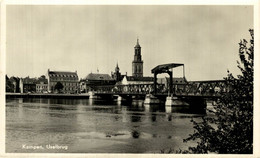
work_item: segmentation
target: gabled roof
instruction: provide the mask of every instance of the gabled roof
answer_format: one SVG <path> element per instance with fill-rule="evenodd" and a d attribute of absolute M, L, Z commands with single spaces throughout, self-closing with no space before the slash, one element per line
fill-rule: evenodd
<path fill-rule="evenodd" d="M 91 73 L 87 75 L 84 79 L 85 80 L 98 80 L 111 81 L 115 79 L 111 79 L 113 78 L 109 75 L 107 74 Z"/>
<path fill-rule="evenodd" d="M 129 76 L 125 76 L 128 82 L 129 81 L 143 81 L 150 82 L 151 80 L 151 82 L 155 79 L 152 77 L 141 77 Z"/>

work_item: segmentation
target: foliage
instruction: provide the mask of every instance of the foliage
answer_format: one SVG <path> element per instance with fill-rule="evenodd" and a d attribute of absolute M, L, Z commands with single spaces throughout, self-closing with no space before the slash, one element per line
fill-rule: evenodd
<path fill-rule="evenodd" d="M 44 75 L 42 75 L 38 78 L 41 79 L 46 79 L 46 76 Z"/>
<path fill-rule="evenodd" d="M 8 76 L 6 74 L 6 92 L 14 92 L 14 86 L 11 82 Z"/>
<path fill-rule="evenodd" d="M 61 82 L 57 82 L 54 88 L 56 90 L 58 90 L 58 92 L 62 92 L 61 91 L 64 87 L 62 83 Z"/>
<path fill-rule="evenodd" d="M 184 153 L 216 153 L 223 154 L 227 153 L 238 154 L 248 154 L 252 153 L 253 149 L 253 79 L 254 67 L 253 63 L 254 51 L 254 35 L 253 30 L 249 30 L 251 37 L 249 48 L 247 45 L 248 42 L 245 39 L 240 41 L 239 46 L 239 52 L 240 62 L 238 62 L 238 67 L 241 71 L 241 75 L 238 75 L 236 79 L 228 70 L 228 77 L 225 79 L 228 86 L 228 93 L 222 93 L 220 98 L 217 101 L 217 103 L 212 112 L 214 117 L 207 116 L 203 117 L 201 122 L 199 122 L 192 120 L 195 129 L 194 133 L 190 135 L 187 139 L 184 139 L 184 142 L 192 141 L 197 140 L 197 146 L 193 147 L 189 147 L 188 151 L 178 151 Z"/>

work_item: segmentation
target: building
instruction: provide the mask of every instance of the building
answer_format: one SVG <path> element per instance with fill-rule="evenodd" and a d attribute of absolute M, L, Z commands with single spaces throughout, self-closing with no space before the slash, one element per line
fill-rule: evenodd
<path fill-rule="evenodd" d="M 124 77 L 121 83 L 123 85 L 138 84 L 153 84 L 154 80 L 154 78 L 152 77 L 142 77 L 128 76 L 124 76 Z"/>
<path fill-rule="evenodd" d="M 36 82 L 36 92 L 39 93 L 46 93 L 48 90 L 48 81 L 45 76 L 41 76 Z"/>
<path fill-rule="evenodd" d="M 95 90 L 97 86 L 98 86 L 115 85 L 116 81 L 116 80 L 112 78 L 109 74 L 108 74 L 91 73 L 86 76 L 86 77 L 82 79 L 80 83 L 81 87 L 81 92 L 86 92 L 90 91 Z"/>
<path fill-rule="evenodd" d="M 120 84 L 124 85 L 135 84 L 153 84 L 154 79 L 152 78 L 154 77 L 144 77 L 143 74 L 143 64 L 141 52 L 141 47 L 139 43 L 139 39 L 137 39 L 137 42 L 134 48 L 134 60 L 132 62 L 132 76 L 128 76 L 126 75 L 122 76 L 122 80 L 121 80 Z"/>
<path fill-rule="evenodd" d="M 143 77 L 143 64 L 141 52 L 141 48 L 139 44 L 139 39 L 137 39 L 137 43 L 134 48 L 135 49 L 134 60 L 132 62 L 132 76 L 137 77 Z"/>
<path fill-rule="evenodd" d="M 77 71 L 73 72 L 54 71 L 50 71 L 49 68 L 47 73 L 48 87 L 48 91 L 52 93 L 54 92 L 58 92 L 57 83 L 61 83 L 62 85 L 61 93 L 78 93 L 79 89 L 79 79 L 77 73 Z"/>
<path fill-rule="evenodd" d="M 134 59 L 132 63 L 132 76 L 129 76 L 125 75 L 120 83 L 120 84 L 125 85 L 145 84 L 154 84 L 154 77 L 144 77 L 143 74 L 143 62 L 141 52 L 141 47 L 139 43 L 139 39 L 137 39 L 137 42 L 134 48 Z M 184 77 L 182 78 L 173 78 L 173 83 L 174 85 L 178 85 L 178 88 L 184 88 L 187 82 L 187 81 Z M 161 86 L 159 87 L 164 87 L 166 90 L 169 86 L 169 82 L 170 82 L 169 78 L 158 78 L 157 80 L 157 84 Z M 117 64 L 116 71 L 118 66 Z"/>
<path fill-rule="evenodd" d="M 118 67 L 118 62 L 115 68 L 115 72 L 113 74 L 111 71 L 111 75 L 114 80 L 116 80 L 116 82 L 118 82 L 122 81 L 122 80 L 124 77 L 124 75 L 121 75 L 119 65 Z"/>
<path fill-rule="evenodd" d="M 37 78 L 31 78 L 28 76 L 29 77 L 21 78 L 20 81 L 20 92 L 23 93 L 34 93 L 36 92 L 36 88 Z"/>

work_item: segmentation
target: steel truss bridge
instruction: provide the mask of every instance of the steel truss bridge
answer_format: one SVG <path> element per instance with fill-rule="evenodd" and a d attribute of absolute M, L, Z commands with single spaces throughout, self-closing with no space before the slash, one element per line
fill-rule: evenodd
<path fill-rule="evenodd" d="M 228 92 L 230 88 L 227 86 L 227 82 L 224 80 L 219 80 L 197 81 L 192 81 L 181 83 L 173 83 L 173 68 L 183 67 L 183 78 L 185 78 L 184 64 L 176 63 L 171 63 L 167 64 L 163 64 L 157 66 L 150 71 L 154 74 L 154 82 L 150 84 L 134 84 L 122 85 L 102 86 L 98 86 L 92 87 L 95 95 L 109 95 L 132 96 L 143 96 L 147 94 L 152 94 L 155 96 L 173 96 L 189 98 L 193 96 L 197 98 L 209 98 L 220 97 L 222 93 Z M 157 84 L 157 74 L 165 73 L 169 75 L 169 82 L 165 84 Z"/>
<path fill-rule="evenodd" d="M 172 85 L 172 89 L 169 89 L 170 86 L 165 84 L 156 84 L 156 91 L 154 84 L 135 84 L 121 85 L 99 86 L 92 87 L 95 94 L 100 94 L 100 95 L 104 94 L 123 95 L 144 95 L 148 94 L 163 95 L 169 95 L 170 91 L 172 95 L 179 96 L 199 96 L 207 98 L 218 97 L 220 97 L 220 94 L 228 92 L 229 88 L 227 85 L 225 80 L 210 80 L 208 81 L 192 81 L 182 84 L 174 84 Z"/>

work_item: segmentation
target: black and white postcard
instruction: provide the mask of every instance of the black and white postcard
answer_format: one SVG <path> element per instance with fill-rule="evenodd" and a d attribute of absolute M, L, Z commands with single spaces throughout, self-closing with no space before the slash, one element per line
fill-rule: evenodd
<path fill-rule="evenodd" d="M 23 2 L 3 1 L 1 5 L 1 117 L 3 136 L 1 133 L 1 155 L 8 157 L 18 156 L 29 157 L 59 156 L 128 157 L 134 156 L 141 157 L 183 157 L 201 154 L 207 157 L 232 156 L 236 155 L 248 157 L 259 157 L 258 115 L 259 110 L 257 94 L 259 95 L 256 75 L 259 71 L 259 53 L 254 53 L 258 48 L 258 1 L 222 3 L 218 3 L 150 2 L 84 2 L 37 2 L 29 1 Z"/>

